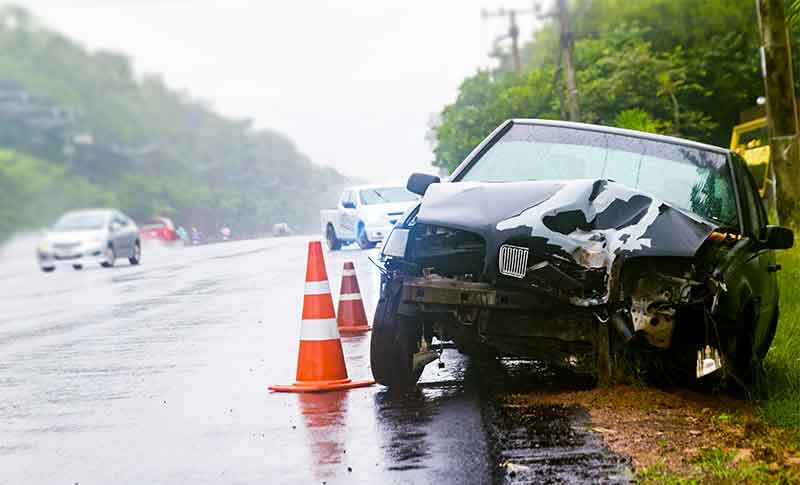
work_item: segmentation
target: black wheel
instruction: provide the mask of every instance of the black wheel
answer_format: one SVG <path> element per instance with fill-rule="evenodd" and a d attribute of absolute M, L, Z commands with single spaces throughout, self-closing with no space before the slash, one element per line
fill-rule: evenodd
<path fill-rule="evenodd" d="M 761 341 L 756 343 L 754 350 L 754 354 L 759 360 L 763 360 L 766 356 L 770 348 L 776 334 L 779 318 L 779 308 L 776 306 L 773 317 L 769 325 L 765 330 Z"/>
<path fill-rule="evenodd" d="M 82 270 L 83 268 L 84 267 L 80 264 L 74 264 L 72 265 L 75 270 Z"/>
<path fill-rule="evenodd" d="M 139 265 L 141 261 L 141 245 L 139 241 L 136 241 L 133 251 L 132 255 L 128 258 L 131 265 Z"/>
<path fill-rule="evenodd" d="M 369 241 L 366 231 L 362 222 L 357 225 L 357 235 L 356 237 L 358 246 L 363 250 L 371 249 L 375 247 L 376 243 Z"/>
<path fill-rule="evenodd" d="M 332 251 L 340 249 L 342 244 L 340 240 L 336 236 L 335 230 L 331 224 L 328 224 L 326 228 L 326 238 L 328 249 Z"/>
<path fill-rule="evenodd" d="M 724 384 L 733 384 L 745 387 L 752 383 L 759 360 L 754 345 L 755 312 L 750 303 L 740 311 L 738 320 L 730 325 L 726 335 L 721 335 L 723 350 L 723 364 L 724 372 L 723 377 L 728 381 Z"/>
<path fill-rule="evenodd" d="M 114 266 L 116 258 L 116 254 L 113 246 L 109 245 L 105 251 L 105 256 L 106 260 L 101 263 L 101 267 L 109 268 Z"/>
<path fill-rule="evenodd" d="M 55 269 L 55 267 L 41 267 L 40 270 L 46 273 L 50 273 L 54 271 Z"/>
<path fill-rule="evenodd" d="M 377 382 L 390 388 L 404 389 L 415 385 L 422 373 L 424 366 L 413 369 L 413 354 L 417 351 L 421 333 L 420 325 L 411 318 L 397 313 L 401 297 L 402 285 L 402 280 L 394 280 L 387 285 L 377 305 L 371 337 L 370 359 L 373 375 Z"/>

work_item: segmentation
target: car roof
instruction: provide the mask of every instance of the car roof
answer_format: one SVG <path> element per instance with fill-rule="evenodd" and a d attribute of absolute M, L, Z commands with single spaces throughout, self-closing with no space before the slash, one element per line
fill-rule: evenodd
<path fill-rule="evenodd" d="M 526 124 L 581 129 L 629 136 L 663 142 L 683 145 L 727 155 L 730 151 L 725 148 L 676 137 L 614 127 L 584 123 L 565 121 L 538 119 L 515 118 L 510 120 L 513 124 Z"/>
<path fill-rule="evenodd" d="M 405 189 L 406 188 L 404 184 L 393 184 L 389 183 L 387 184 L 366 184 L 346 187 L 344 190 L 351 190 L 356 191 L 372 189 L 385 188 L 401 188 Z"/>
<path fill-rule="evenodd" d="M 100 214 L 108 216 L 118 211 L 111 209 L 97 208 L 92 209 L 84 209 L 76 210 L 65 212 L 62 216 L 74 214 Z"/>

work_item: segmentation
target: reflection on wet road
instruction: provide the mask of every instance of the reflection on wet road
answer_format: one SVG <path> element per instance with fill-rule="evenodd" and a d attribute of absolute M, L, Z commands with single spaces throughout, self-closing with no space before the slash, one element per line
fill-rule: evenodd
<path fill-rule="evenodd" d="M 266 386 L 291 380 L 295 370 L 305 262 L 305 238 L 246 241 L 187 248 L 145 248 L 143 266 L 61 271 L 46 275 L 38 272 L 28 248 L 20 251 L 28 260 L 17 259 L 14 251 L 0 252 L 0 435 L 0 483 L 427 483 L 483 483 L 501 479 L 494 464 L 502 453 L 484 419 L 495 411 L 486 407 L 494 374 L 481 370 L 452 350 L 442 354 L 443 368 L 429 364 L 416 391 L 396 395 L 379 386 L 327 394 L 270 394 Z M 377 254 L 348 249 L 326 255 L 332 290 L 337 297 L 343 261 L 354 260 L 369 317 L 376 305 L 379 273 L 366 258 Z M 342 339 L 349 373 L 353 379 L 369 377 L 369 335 Z M 562 418 L 567 423 L 581 420 L 572 415 Z"/>

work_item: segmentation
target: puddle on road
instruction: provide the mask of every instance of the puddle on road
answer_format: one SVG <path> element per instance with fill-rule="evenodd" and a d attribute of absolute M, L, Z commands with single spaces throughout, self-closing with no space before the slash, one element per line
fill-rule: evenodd
<path fill-rule="evenodd" d="M 347 392 L 332 392 L 330 393 L 302 393 L 297 395 L 299 406 L 307 434 L 306 441 L 310 445 L 312 454 L 316 461 L 315 465 L 318 470 L 324 470 L 317 476 L 322 477 L 331 476 L 331 469 L 325 472 L 325 466 L 342 464 L 346 452 L 345 443 L 345 425 L 347 414 Z"/>
<path fill-rule="evenodd" d="M 379 424 L 386 439 L 381 448 L 387 456 L 389 465 L 386 469 L 397 471 L 418 469 L 424 466 L 424 460 L 430 453 L 430 443 L 427 439 L 427 428 L 433 417 L 438 411 L 436 403 L 425 395 L 422 389 L 416 389 L 407 393 L 400 394 L 387 391 L 379 392 L 375 397 L 377 412 L 381 419 Z"/>
<path fill-rule="evenodd" d="M 484 387 L 483 412 L 486 431 L 493 463 L 492 481 L 502 483 L 629 483 L 633 482 L 630 460 L 609 450 L 599 434 L 592 431 L 589 413 L 580 407 L 531 404 L 515 398 L 515 394 L 539 390 L 543 393 L 591 388 L 593 379 L 531 361 L 505 360 L 482 365 L 480 374 Z"/>

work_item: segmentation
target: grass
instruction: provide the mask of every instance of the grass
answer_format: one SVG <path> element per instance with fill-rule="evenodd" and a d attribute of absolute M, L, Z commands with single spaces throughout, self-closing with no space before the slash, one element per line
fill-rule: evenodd
<path fill-rule="evenodd" d="M 735 452 L 718 448 L 710 448 L 701 451 L 692 461 L 693 469 L 687 474 L 675 474 L 666 467 L 663 462 L 658 462 L 637 472 L 636 477 L 637 482 L 645 484 L 674 485 L 688 485 L 712 483 L 717 484 L 739 484 L 743 483 L 752 484 L 786 484 L 797 483 L 798 475 L 789 469 L 781 469 L 771 470 L 765 462 L 735 462 Z"/>
<path fill-rule="evenodd" d="M 778 259 L 783 269 L 778 273 L 780 289 L 780 320 L 775 338 L 764 363 L 764 373 L 759 382 L 761 400 L 759 404 L 760 412 L 767 422 L 781 426 L 800 427 L 800 245 L 792 249 L 779 253 Z"/>

